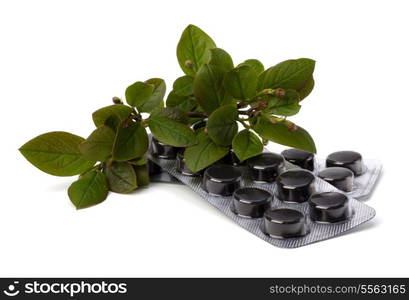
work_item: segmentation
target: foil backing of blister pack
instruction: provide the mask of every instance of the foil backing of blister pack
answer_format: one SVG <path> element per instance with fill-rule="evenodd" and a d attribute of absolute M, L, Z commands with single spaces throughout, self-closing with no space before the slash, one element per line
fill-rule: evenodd
<path fill-rule="evenodd" d="M 340 190 L 336 190 L 350 197 L 354 198 L 358 200 L 364 200 L 368 199 L 373 191 L 382 171 L 382 164 L 379 160 L 373 159 L 365 159 L 364 157 L 363 162 L 364 173 L 359 176 L 355 176 L 353 182 L 353 188 L 351 192 L 345 192 Z M 326 160 L 321 158 L 316 158 L 313 173 L 316 175 L 322 170 L 326 168 Z"/>
<path fill-rule="evenodd" d="M 309 233 L 302 237 L 282 239 L 278 238 L 273 238 L 265 234 L 262 230 L 263 218 L 253 219 L 239 217 L 231 211 L 232 197 L 213 196 L 208 194 L 201 186 L 202 182 L 202 177 L 195 177 L 183 175 L 177 171 L 176 160 L 162 159 L 150 154 L 149 159 L 150 159 L 190 188 L 215 207 L 221 211 L 240 226 L 272 245 L 284 248 L 295 248 L 331 238 L 339 235 L 371 219 L 375 216 L 375 210 L 361 202 L 356 200 L 348 195 L 350 202 L 350 206 L 353 212 L 352 216 L 348 220 L 338 223 L 326 224 L 316 223 L 311 221 L 308 216 L 309 206 L 307 202 L 301 203 L 287 203 L 281 201 L 275 197 L 271 204 L 271 208 L 289 208 L 301 211 L 306 217 L 307 225 L 309 229 Z M 276 183 L 261 183 L 253 182 L 250 178 L 248 169 L 244 166 L 239 166 L 242 172 L 242 186 L 251 187 L 257 187 L 266 190 L 274 195 L 276 194 Z M 316 177 L 315 182 L 316 193 L 332 191 L 338 191 L 335 187 Z M 287 164 L 288 168 L 294 168 L 292 164 Z"/>

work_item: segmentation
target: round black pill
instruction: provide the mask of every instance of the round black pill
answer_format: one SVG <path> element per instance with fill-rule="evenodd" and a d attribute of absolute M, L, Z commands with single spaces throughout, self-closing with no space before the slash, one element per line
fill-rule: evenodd
<path fill-rule="evenodd" d="M 165 144 L 161 142 L 154 138 L 153 137 L 151 143 L 152 153 L 155 155 L 161 158 L 168 159 L 175 159 L 177 154 L 180 150 L 181 148 L 168 145 Z"/>
<path fill-rule="evenodd" d="M 233 151 L 231 148 L 230 151 L 218 162 L 231 165 L 236 166 L 240 165 L 241 163 L 239 159 Z"/>
<path fill-rule="evenodd" d="M 349 201 L 348 197 L 341 193 L 335 192 L 325 192 L 323 193 L 315 194 L 310 197 L 309 202 L 309 211 L 310 217 L 313 221 L 317 222 L 326 223 L 333 223 L 347 220 L 351 215 L 351 210 L 349 205 Z"/>
<path fill-rule="evenodd" d="M 323 170 L 318 173 L 318 177 L 324 180 L 339 189 L 346 192 L 351 192 L 353 188 L 353 183 L 354 175 L 352 171 L 346 168 L 340 167 L 330 167 Z"/>
<path fill-rule="evenodd" d="M 340 152 L 335 152 L 329 155 L 326 160 L 326 166 L 329 167 L 342 167 L 350 169 L 354 174 L 356 176 L 360 176 L 363 172 L 362 157 L 358 152 L 352 151 L 338 151 Z"/>
<path fill-rule="evenodd" d="M 200 173 L 196 173 L 190 170 L 187 166 L 184 158 L 184 154 L 183 151 L 179 151 L 177 154 L 177 171 L 182 174 L 188 176 L 196 176 L 200 175 Z"/>
<path fill-rule="evenodd" d="M 284 208 L 277 209 L 267 210 L 264 214 L 264 218 L 263 229 L 266 234 L 274 238 L 287 238 L 298 237 L 306 235 L 308 230 L 307 229 L 306 222 L 304 214 L 297 210 L 290 209 Z"/>
<path fill-rule="evenodd" d="M 242 217 L 255 218 L 261 218 L 266 210 L 269 206 L 272 200 L 272 195 L 267 191 L 262 189 L 250 187 L 244 187 L 238 189 L 234 191 L 233 196 L 232 211 L 236 214 Z"/>
<path fill-rule="evenodd" d="M 273 153 L 263 153 L 247 160 L 247 164 L 250 169 L 250 173 L 252 180 L 260 182 L 271 182 L 275 180 L 279 173 L 284 172 L 284 159 L 281 155 Z"/>
<path fill-rule="evenodd" d="M 203 120 L 198 121 L 194 123 L 191 127 L 194 131 L 196 131 L 202 128 L 206 127 L 207 123 L 207 119 L 203 119 Z"/>
<path fill-rule="evenodd" d="M 223 165 L 221 164 L 212 166 L 206 169 L 203 178 L 202 186 L 204 190 L 213 195 L 226 196 L 231 196 L 235 190 L 239 188 L 241 183 L 241 172 L 236 168 L 232 166 L 228 165 Z"/>
<path fill-rule="evenodd" d="M 149 175 L 154 175 L 159 174 L 163 171 L 161 167 L 150 160 L 148 160 L 148 163 Z"/>
<path fill-rule="evenodd" d="M 308 201 L 309 197 L 315 192 L 314 182 L 315 178 L 313 174 L 309 171 L 300 169 L 293 169 L 282 173 L 278 176 L 276 181 L 277 185 L 277 197 L 281 200 L 287 202 L 294 202 L 299 203 Z"/>
<path fill-rule="evenodd" d="M 281 153 L 286 161 L 287 161 L 304 169 L 306 169 L 312 171 L 314 170 L 314 155 L 313 153 L 297 149 L 286 149 Z"/>

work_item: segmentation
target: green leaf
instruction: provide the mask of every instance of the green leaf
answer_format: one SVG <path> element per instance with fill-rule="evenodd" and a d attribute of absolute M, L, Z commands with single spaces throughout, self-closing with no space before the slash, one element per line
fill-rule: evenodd
<path fill-rule="evenodd" d="M 307 97 L 312 91 L 314 87 L 315 83 L 313 76 L 311 76 L 304 85 L 305 86 L 298 90 L 298 92 L 300 96 L 300 101 Z"/>
<path fill-rule="evenodd" d="M 209 116 L 207 124 L 207 131 L 210 138 L 218 145 L 227 146 L 231 145 L 231 143 L 238 130 L 237 120 L 238 118 L 238 111 L 236 107 L 232 105 L 226 105 L 221 107 L 216 110 Z"/>
<path fill-rule="evenodd" d="M 238 67 L 226 73 L 224 80 L 224 85 L 226 89 L 234 98 L 242 100 L 250 98 L 255 96 L 257 87 L 257 74 L 255 70 L 249 66 L 243 65 L 245 66 Z"/>
<path fill-rule="evenodd" d="M 136 175 L 138 186 L 139 187 L 148 186 L 150 182 L 149 172 L 148 165 L 146 164 L 138 166 L 134 166 L 134 170 Z"/>
<path fill-rule="evenodd" d="M 110 165 L 105 167 L 104 172 L 107 178 L 110 190 L 117 193 L 128 193 L 134 190 L 138 187 L 136 175 L 133 166 L 125 162 L 115 162 Z"/>
<path fill-rule="evenodd" d="M 112 105 L 105 107 L 104 107 L 94 112 L 92 116 L 93 118 L 94 124 L 98 127 L 104 125 L 111 116 L 115 116 L 119 122 L 117 125 L 121 122 L 127 119 L 132 112 L 131 108 L 125 105 L 119 104 L 114 104 L 116 105 Z"/>
<path fill-rule="evenodd" d="M 103 202 L 106 198 L 108 194 L 108 186 L 106 178 L 104 174 L 99 171 L 93 170 L 88 172 L 82 176 L 76 181 L 71 184 L 68 190 L 68 194 L 71 201 L 77 209 L 85 208 Z"/>
<path fill-rule="evenodd" d="M 237 157 L 242 161 L 259 154 L 263 151 L 263 145 L 258 136 L 253 133 L 248 129 L 244 129 L 237 134 L 234 138 L 232 144 L 233 150 Z"/>
<path fill-rule="evenodd" d="M 250 59 L 246 60 L 242 63 L 237 66 L 239 67 L 244 66 L 248 66 L 254 69 L 257 75 L 263 72 L 264 70 L 264 66 L 259 60 L 255 59 Z"/>
<path fill-rule="evenodd" d="M 107 118 L 102 126 L 106 126 L 110 128 L 115 132 L 120 124 L 122 123 L 121 119 L 119 119 L 119 117 L 115 115 L 112 115 Z"/>
<path fill-rule="evenodd" d="M 297 91 L 289 89 L 290 90 L 286 90 L 285 96 L 282 98 L 272 97 L 270 96 L 268 100 L 268 111 L 273 114 L 277 115 L 286 116 L 290 116 L 294 115 L 298 113 L 302 105 L 299 105 L 300 97 Z"/>
<path fill-rule="evenodd" d="M 163 143 L 173 146 L 178 147 L 184 147 L 192 145 L 195 143 L 195 135 L 193 130 L 185 124 L 183 124 L 167 117 L 162 116 L 158 116 L 152 115 L 148 120 L 149 127 L 154 137 Z"/>
<path fill-rule="evenodd" d="M 153 78 L 143 82 L 137 82 L 133 84 L 127 88 L 125 94 L 127 102 L 130 106 L 135 107 L 141 112 L 149 112 L 163 103 L 163 98 L 165 94 L 166 90 L 166 85 L 163 79 L 157 78 Z"/>
<path fill-rule="evenodd" d="M 176 79 L 173 85 L 173 92 L 181 96 L 189 96 L 193 94 L 193 84 L 194 78 L 191 76 L 185 75 L 187 76 L 183 76 Z"/>
<path fill-rule="evenodd" d="M 203 31 L 199 28 L 193 25 L 189 25 L 183 32 L 181 37 L 177 46 L 177 56 L 179 64 L 185 74 L 190 75 L 195 75 L 195 74 L 203 64 L 208 63 L 210 59 L 210 49 L 215 48 L 216 46 L 213 40 Z"/>
<path fill-rule="evenodd" d="M 126 100 L 129 105 L 136 108 L 140 107 L 149 100 L 152 94 L 154 89 L 154 85 L 144 82 L 139 81 L 127 87 L 125 94 Z"/>
<path fill-rule="evenodd" d="M 188 124 L 189 122 L 189 118 L 185 112 L 175 107 L 165 107 L 163 108 L 155 109 L 151 114 L 151 116 L 160 117 L 166 117 L 174 120 L 178 122 Z"/>
<path fill-rule="evenodd" d="M 142 105 L 138 107 L 139 112 L 150 112 L 154 109 L 158 107 L 163 107 L 163 102 L 164 96 L 166 92 L 166 85 L 164 80 L 159 78 L 153 78 L 148 80 L 145 82 L 153 86 L 154 88 L 152 93 L 149 99 Z"/>
<path fill-rule="evenodd" d="M 184 156 L 186 163 L 188 168 L 194 172 L 197 172 L 205 168 L 224 157 L 231 149 L 228 147 L 222 146 L 215 144 L 211 138 L 203 132 L 198 135 L 198 144 L 192 146 L 185 149 Z"/>
<path fill-rule="evenodd" d="M 169 107 L 176 107 L 183 111 L 191 111 L 197 106 L 197 102 L 196 101 L 193 97 L 189 96 L 181 96 L 177 94 L 173 91 L 171 91 L 168 95 L 166 102 L 166 106 Z"/>
<path fill-rule="evenodd" d="M 226 91 L 223 85 L 223 80 L 225 73 L 222 69 L 213 65 L 206 64 L 201 67 L 196 76 L 194 82 L 194 95 L 199 104 L 203 109 L 203 110 L 209 114 L 221 106 L 234 103 L 234 99 Z"/>
<path fill-rule="evenodd" d="M 316 153 L 316 149 L 315 144 L 311 136 L 306 130 L 287 121 L 280 121 L 272 120 L 265 116 L 260 116 L 257 121 L 253 128 L 262 138 L 269 140 L 276 143 L 291 147 L 296 148 L 314 153 Z"/>
<path fill-rule="evenodd" d="M 85 140 L 81 137 L 65 132 L 56 131 L 40 135 L 23 145 L 19 150 L 26 159 L 37 168 L 46 173 L 57 176 L 71 176 L 80 174 L 91 168 L 96 162 L 87 160 L 82 156 L 78 146 Z"/>
<path fill-rule="evenodd" d="M 124 161 L 129 160 L 140 157 L 144 155 L 148 148 L 149 142 L 147 133 L 144 127 L 138 122 L 131 122 L 128 127 L 126 123 L 119 127 L 116 136 L 114 143 L 113 152 L 113 159 L 117 161 Z"/>
<path fill-rule="evenodd" d="M 211 54 L 211 59 L 210 57 L 209 65 L 213 65 L 220 68 L 221 69 L 226 72 L 232 70 L 234 67 L 233 61 L 230 55 L 224 50 L 220 48 L 215 48 L 210 50 Z"/>
<path fill-rule="evenodd" d="M 134 159 L 127 162 L 135 166 L 140 166 L 144 165 L 148 163 L 148 159 L 146 157 L 142 157 L 140 158 Z"/>
<path fill-rule="evenodd" d="M 275 88 L 292 89 L 297 90 L 301 89 L 305 86 L 307 81 L 311 78 L 315 67 L 315 61 L 310 59 L 304 58 L 300 58 L 300 59 L 284 61 L 268 69 L 259 75 L 258 82 L 258 90 L 261 90 L 269 88 L 273 89 Z"/>
<path fill-rule="evenodd" d="M 79 146 L 81 152 L 86 159 L 97 161 L 104 161 L 112 154 L 112 150 L 115 137 L 115 132 L 109 126 L 103 125 L 92 132 L 90 136 L 83 142 Z"/>

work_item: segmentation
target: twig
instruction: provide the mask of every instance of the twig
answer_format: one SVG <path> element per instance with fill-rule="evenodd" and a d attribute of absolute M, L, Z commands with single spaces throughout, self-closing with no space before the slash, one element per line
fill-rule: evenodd
<path fill-rule="evenodd" d="M 187 116 L 195 118 L 195 117 L 200 118 L 207 118 L 208 116 L 207 114 L 198 112 L 186 112 Z"/>

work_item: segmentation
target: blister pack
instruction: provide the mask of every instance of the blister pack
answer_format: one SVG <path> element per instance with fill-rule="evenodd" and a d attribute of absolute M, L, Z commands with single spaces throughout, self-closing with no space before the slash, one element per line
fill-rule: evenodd
<path fill-rule="evenodd" d="M 363 158 L 358 152 L 352 151 L 340 151 L 332 153 L 325 159 L 316 157 L 311 153 L 296 149 L 287 149 L 281 153 L 287 161 L 300 167 L 311 171 L 320 178 L 326 181 L 347 195 L 356 199 L 363 200 L 368 198 L 374 189 L 382 170 L 382 165 L 379 160 Z"/>
<path fill-rule="evenodd" d="M 148 162 L 149 176 L 150 182 L 157 183 L 166 183 L 183 184 L 179 180 L 171 175 L 167 172 L 163 170 L 160 166 L 149 160 Z"/>
<path fill-rule="evenodd" d="M 248 160 L 243 164 L 232 161 L 226 165 L 226 160 L 218 162 L 197 174 L 192 173 L 184 163 L 182 149 L 176 157 L 150 154 L 149 159 L 190 188 L 211 204 L 217 208 L 243 228 L 271 244 L 282 248 L 295 248 L 337 236 L 375 217 L 375 210 L 351 197 L 341 193 L 333 186 L 321 179 L 315 176 L 313 172 L 304 170 L 285 161 L 282 155 L 266 152 Z M 159 153 L 154 148 L 153 153 Z"/>

